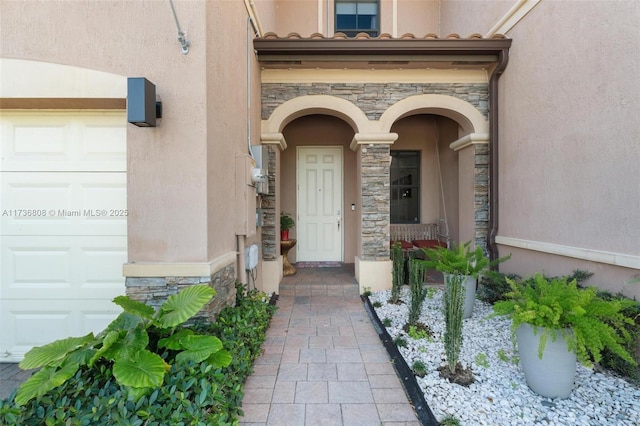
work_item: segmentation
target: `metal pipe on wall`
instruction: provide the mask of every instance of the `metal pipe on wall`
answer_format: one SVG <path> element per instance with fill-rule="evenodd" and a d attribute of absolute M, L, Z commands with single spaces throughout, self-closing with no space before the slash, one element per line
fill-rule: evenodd
<path fill-rule="evenodd" d="M 242 284 L 247 284 L 247 278 L 245 260 L 245 254 L 246 236 L 242 235 L 237 235 L 238 257 L 238 281 Z"/>
<path fill-rule="evenodd" d="M 490 102 L 489 107 L 490 132 L 489 147 L 489 178 L 490 182 L 489 203 L 489 219 L 487 241 L 487 247 L 491 261 L 499 258 L 498 249 L 495 240 L 497 234 L 499 221 L 499 202 L 498 198 L 499 184 L 499 175 L 498 171 L 499 163 L 499 134 L 498 117 L 499 113 L 498 86 L 499 79 L 507 66 L 509 58 L 509 53 L 508 49 L 504 49 L 500 52 L 498 65 L 490 77 L 489 86 L 489 98 Z"/>

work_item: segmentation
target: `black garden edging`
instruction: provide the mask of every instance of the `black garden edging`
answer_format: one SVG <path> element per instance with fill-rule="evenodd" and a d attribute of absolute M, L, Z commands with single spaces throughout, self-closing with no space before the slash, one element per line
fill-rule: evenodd
<path fill-rule="evenodd" d="M 399 352 L 395 344 L 378 317 L 367 296 L 362 296 L 365 307 L 379 336 L 391 359 L 393 365 L 414 408 L 420 423 L 425 426 L 437 426 L 439 423 L 429 407 L 411 369 L 409 367 L 403 357 Z"/>

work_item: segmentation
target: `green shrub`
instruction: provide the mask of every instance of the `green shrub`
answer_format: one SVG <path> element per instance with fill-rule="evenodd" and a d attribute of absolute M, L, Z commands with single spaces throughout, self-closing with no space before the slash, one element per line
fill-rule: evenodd
<path fill-rule="evenodd" d="M 487 270 L 482 275 L 481 284 L 478 290 L 478 298 L 487 303 L 493 304 L 499 301 L 508 299 L 507 293 L 511 292 L 511 287 L 506 278 L 512 281 L 521 282 L 522 278 L 518 274 L 510 273 L 507 274 L 492 270 Z M 566 279 L 570 282 L 574 280 L 580 285 L 594 274 L 584 270 L 576 269 L 570 275 L 554 277 L 544 277 L 548 280 L 559 279 Z M 532 278 L 528 278 L 523 284 L 527 284 L 536 285 Z"/>
<path fill-rule="evenodd" d="M 630 338 L 623 346 L 630 355 L 635 357 L 636 365 L 634 365 L 607 348 L 602 351 L 602 357 L 600 365 L 637 382 L 640 382 L 640 352 L 640 302 L 630 299 L 620 294 L 614 294 L 604 291 L 599 291 L 598 296 L 605 300 L 622 300 L 625 306 L 620 312 L 628 321 L 625 322 L 624 327 L 629 334 Z"/>
<path fill-rule="evenodd" d="M 425 377 L 427 373 L 427 367 L 425 363 L 419 360 L 415 360 L 411 367 L 411 368 L 415 375 L 421 377 Z"/>
<path fill-rule="evenodd" d="M 407 347 L 408 345 L 406 339 L 400 336 L 398 336 L 393 340 L 395 345 L 398 347 Z"/>
<path fill-rule="evenodd" d="M 215 323 L 195 323 L 190 328 L 197 333 L 215 336 L 221 340 L 224 349 L 232 355 L 231 363 L 226 367 L 215 366 L 207 362 L 196 362 L 174 363 L 165 376 L 163 384 L 135 400 L 129 389 L 116 383 L 111 372 L 113 362 L 102 358 L 91 367 L 83 366 L 66 382 L 20 407 L 14 403 L 15 391 L 6 401 L 0 401 L 0 424 L 41 425 L 92 425 L 96 424 L 159 425 L 175 424 L 194 425 L 225 425 L 237 423 L 237 418 L 242 412 L 240 406 L 243 395 L 243 383 L 252 370 L 253 362 L 260 353 L 260 349 L 270 319 L 276 308 L 266 302 L 266 296 L 254 290 L 245 295 L 240 285 L 237 295 L 237 307 L 224 308 Z M 170 351 L 166 350 L 160 355 L 165 359 L 170 358 Z"/>
<path fill-rule="evenodd" d="M 413 325 L 409 325 L 407 334 L 413 339 L 416 340 L 429 340 L 433 337 L 432 336 L 430 332 L 429 329 L 421 328 L 416 327 L 418 326 Z"/>
<path fill-rule="evenodd" d="M 488 360 L 486 354 L 482 353 L 478 353 L 474 358 L 475 364 L 482 367 L 487 368 L 489 368 L 489 365 Z"/>
<path fill-rule="evenodd" d="M 505 295 L 510 292 L 511 288 L 506 278 L 516 281 L 518 281 L 522 278 L 516 274 L 506 274 L 491 270 L 488 270 L 483 274 L 477 294 L 479 299 L 487 303 L 492 304 L 505 299 L 509 298 Z"/>
<path fill-rule="evenodd" d="M 442 426 L 460 426 L 461 424 L 460 420 L 455 417 L 456 416 L 451 415 L 447 415 L 439 424 Z"/>

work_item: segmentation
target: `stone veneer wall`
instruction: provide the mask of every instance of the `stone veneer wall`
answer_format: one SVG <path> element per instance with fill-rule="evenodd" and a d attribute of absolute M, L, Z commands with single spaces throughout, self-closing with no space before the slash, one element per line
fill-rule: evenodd
<path fill-rule="evenodd" d="M 212 301 L 196 315 L 196 317 L 214 321 L 220 311 L 227 306 L 234 306 L 236 294 L 235 281 L 235 264 L 231 263 L 210 276 L 198 277 L 126 277 L 126 293 L 131 298 L 145 303 L 157 309 L 169 296 L 177 293 L 182 289 L 189 286 L 200 284 L 207 284 L 213 287 L 216 293 Z"/>
<path fill-rule="evenodd" d="M 386 144 L 361 145 L 361 177 L 362 209 L 361 223 L 362 235 L 362 260 L 369 261 L 389 260 L 390 254 L 389 240 L 390 236 L 390 174 L 389 165 L 390 145 Z"/>
<path fill-rule="evenodd" d="M 262 83 L 262 118 L 267 119 L 278 106 L 293 98 L 310 95 L 330 95 L 348 100 L 360 108 L 370 120 L 377 120 L 392 105 L 409 96 L 424 94 L 438 94 L 456 97 L 473 105 L 484 117 L 488 119 L 488 84 L 481 83 L 391 83 Z M 475 145 L 475 183 L 475 242 L 486 250 L 489 214 L 489 204 L 488 145 Z M 383 257 L 382 250 L 378 253 L 375 247 L 378 243 L 368 239 L 366 232 L 372 232 L 378 228 L 374 226 L 365 230 L 363 217 L 363 251 L 366 255 L 366 261 Z M 371 226 L 373 220 L 366 225 Z M 390 249 L 386 247 L 387 254 Z"/>
<path fill-rule="evenodd" d="M 276 108 L 283 103 L 297 97 L 311 95 L 330 95 L 348 100 L 360 108 L 370 120 L 378 120 L 387 109 L 398 101 L 410 96 L 425 94 L 437 94 L 453 96 L 474 105 L 486 118 L 488 110 L 488 84 L 482 83 L 262 83 L 262 118 L 267 119 Z"/>
<path fill-rule="evenodd" d="M 262 232 L 262 254 L 263 260 L 271 261 L 276 260 L 279 254 L 279 237 L 276 237 L 276 220 L 280 219 L 276 211 L 276 197 L 275 193 L 276 181 L 276 153 L 278 148 L 274 146 L 268 146 L 268 194 L 262 194 L 263 221 Z"/>

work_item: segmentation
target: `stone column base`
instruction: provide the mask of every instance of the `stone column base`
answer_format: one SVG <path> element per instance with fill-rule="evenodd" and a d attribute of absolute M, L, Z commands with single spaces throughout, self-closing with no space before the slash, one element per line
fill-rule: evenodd
<path fill-rule="evenodd" d="M 365 261 L 356 256 L 355 259 L 355 277 L 359 284 L 359 290 L 361 295 L 365 290 L 376 291 L 388 289 L 391 289 L 392 285 L 392 260 L 376 261 Z"/>
<path fill-rule="evenodd" d="M 281 255 L 276 258 L 276 260 L 270 261 L 263 260 L 262 265 L 262 271 L 263 275 L 262 280 L 262 285 L 260 290 L 268 294 L 274 293 L 279 294 L 279 284 L 283 277 L 283 259 Z"/>
<path fill-rule="evenodd" d="M 123 270 L 125 277 L 126 294 L 133 299 L 143 302 L 157 309 L 168 297 L 179 292 L 183 288 L 194 285 L 205 284 L 210 286 L 217 292 L 212 301 L 197 314 L 195 318 L 202 318 L 214 322 L 218 314 L 225 306 L 235 306 L 236 290 L 235 286 L 236 278 L 236 252 L 231 252 L 207 263 L 173 264 L 167 263 L 163 264 L 133 263 L 125 264 Z"/>

